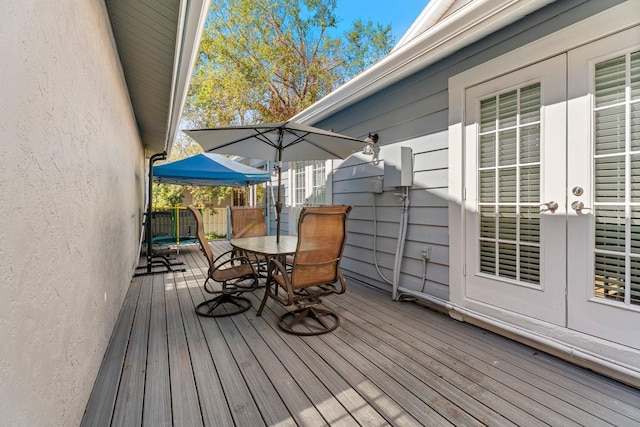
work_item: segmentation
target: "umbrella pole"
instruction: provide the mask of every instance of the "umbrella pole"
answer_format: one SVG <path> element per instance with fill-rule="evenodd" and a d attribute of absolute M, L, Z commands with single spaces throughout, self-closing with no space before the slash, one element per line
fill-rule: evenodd
<path fill-rule="evenodd" d="M 280 243 L 281 219 L 282 204 L 281 195 L 281 185 L 282 163 L 282 151 L 283 131 L 281 128 L 280 131 L 278 146 L 278 186 L 277 190 L 276 213 L 276 243 Z"/>
<path fill-rule="evenodd" d="M 276 241 L 278 244 L 280 240 L 281 220 L 282 203 L 281 198 L 281 181 L 282 163 L 280 160 L 278 167 L 278 176 L 276 210 Z"/>

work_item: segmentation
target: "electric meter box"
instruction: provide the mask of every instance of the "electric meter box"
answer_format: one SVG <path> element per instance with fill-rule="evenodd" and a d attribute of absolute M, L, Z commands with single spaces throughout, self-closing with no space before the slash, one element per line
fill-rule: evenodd
<path fill-rule="evenodd" d="M 413 157 L 412 148 L 403 146 L 398 148 L 392 148 L 384 152 L 384 189 L 390 189 L 398 187 L 409 187 L 413 185 Z"/>

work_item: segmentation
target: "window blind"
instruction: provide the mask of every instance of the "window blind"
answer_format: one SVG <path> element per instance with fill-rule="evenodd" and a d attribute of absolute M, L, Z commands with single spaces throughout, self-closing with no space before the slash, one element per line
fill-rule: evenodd
<path fill-rule="evenodd" d="M 615 300 L 622 303 L 640 305 L 640 51 L 609 59 L 595 65 L 594 82 L 594 167 L 594 260 L 594 290 L 597 297 Z"/>
<path fill-rule="evenodd" d="M 482 273 L 502 278 L 538 284 L 540 273 L 540 218 L 539 214 L 540 194 L 540 111 L 541 107 L 540 84 L 536 83 L 491 97 L 480 101 L 480 122 L 478 140 L 478 183 L 480 221 L 479 264 Z"/>

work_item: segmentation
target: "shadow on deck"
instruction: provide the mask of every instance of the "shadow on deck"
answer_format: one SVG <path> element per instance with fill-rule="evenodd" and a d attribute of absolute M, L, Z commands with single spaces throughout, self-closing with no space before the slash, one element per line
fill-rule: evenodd
<path fill-rule="evenodd" d="M 411 303 L 394 303 L 386 293 L 350 281 L 346 294 L 327 297 L 323 302 L 340 313 L 343 324 L 332 333 L 314 337 L 291 336 L 278 329 L 276 322 L 284 308 L 270 300 L 261 318 L 255 313 L 263 294 L 262 288 L 250 295 L 254 308 L 233 317 L 205 318 L 195 315 L 194 306 L 205 299 L 201 288 L 208 268 L 196 244 L 181 246 L 178 258 L 186 264 L 186 271 L 133 278 L 81 425 L 158 426 L 360 425 L 365 426 L 396 425 L 527 425 L 640 425 L 640 391 L 518 343 Z M 214 253 L 228 249 L 227 241 L 213 241 Z"/>

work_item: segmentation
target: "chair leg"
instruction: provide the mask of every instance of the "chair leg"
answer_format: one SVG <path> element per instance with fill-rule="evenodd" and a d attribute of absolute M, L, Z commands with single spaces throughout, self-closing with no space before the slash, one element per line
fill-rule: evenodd
<path fill-rule="evenodd" d="M 196 314 L 207 317 L 219 317 L 228 316 L 244 312 L 252 306 L 251 302 L 246 298 L 241 296 L 229 294 L 223 294 L 211 299 L 207 300 L 199 304 L 196 308 Z"/>
<path fill-rule="evenodd" d="M 289 333 L 296 335 L 301 335 L 305 336 L 318 335 L 330 332 L 336 329 L 340 324 L 340 317 L 334 312 L 329 310 L 316 307 L 306 307 L 304 308 L 287 312 L 280 317 L 278 324 L 280 328 Z M 296 329 L 297 325 L 301 327 Z M 313 322 L 308 322 L 310 320 Z"/>
<path fill-rule="evenodd" d="M 265 292 L 261 303 L 259 308 L 257 312 L 257 316 L 261 316 L 262 311 L 264 308 L 269 297 L 270 292 L 271 288 L 271 283 L 268 279 L 265 286 Z"/>

